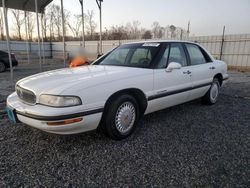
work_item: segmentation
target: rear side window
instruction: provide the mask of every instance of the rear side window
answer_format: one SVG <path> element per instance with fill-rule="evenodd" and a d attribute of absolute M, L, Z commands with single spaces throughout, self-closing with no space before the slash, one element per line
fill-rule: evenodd
<path fill-rule="evenodd" d="M 192 44 L 185 44 L 190 57 L 191 65 L 196 65 L 203 64 L 207 63 L 207 60 L 200 48 L 196 45 Z"/>

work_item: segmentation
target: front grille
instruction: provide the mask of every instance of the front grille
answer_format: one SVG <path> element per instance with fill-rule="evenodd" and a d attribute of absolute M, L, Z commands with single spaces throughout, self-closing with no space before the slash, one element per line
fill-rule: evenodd
<path fill-rule="evenodd" d="M 36 98 L 35 94 L 31 91 L 23 88 L 17 85 L 16 87 L 16 91 L 19 98 L 23 101 L 30 104 L 35 104 L 36 102 Z"/>

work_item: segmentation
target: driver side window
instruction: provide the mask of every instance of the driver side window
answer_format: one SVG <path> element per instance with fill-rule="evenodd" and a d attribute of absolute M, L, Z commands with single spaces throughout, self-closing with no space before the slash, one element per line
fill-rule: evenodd
<path fill-rule="evenodd" d="M 183 66 L 181 67 L 187 66 L 187 61 L 185 53 L 183 48 L 181 44 L 179 43 L 172 43 L 171 45 L 169 57 L 168 62 L 168 64 L 172 62 L 176 62 L 181 64 Z"/>
<path fill-rule="evenodd" d="M 167 65 L 172 62 L 176 62 L 181 64 L 183 66 L 187 66 L 187 61 L 185 53 L 183 48 L 181 44 L 179 43 L 172 43 L 171 45 L 167 45 L 167 46 L 160 61 L 159 62 L 157 68 L 161 69 L 166 68 Z"/>

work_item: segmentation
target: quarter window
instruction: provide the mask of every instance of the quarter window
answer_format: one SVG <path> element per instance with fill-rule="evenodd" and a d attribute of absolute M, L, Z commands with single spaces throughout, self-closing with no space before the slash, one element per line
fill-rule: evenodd
<path fill-rule="evenodd" d="M 190 57 L 191 65 L 196 65 L 203 64 L 207 62 L 205 57 L 204 56 L 202 52 L 198 46 L 193 44 L 186 44 L 186 47 Z"/>

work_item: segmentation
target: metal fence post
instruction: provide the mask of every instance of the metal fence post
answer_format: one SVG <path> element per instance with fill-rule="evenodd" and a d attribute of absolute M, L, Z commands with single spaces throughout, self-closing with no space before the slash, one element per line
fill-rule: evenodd
<path fill-rule="evenodd" d="M 99 41 L 100 39 L 100 47 L 99 52 L 100 54 L 98 55 L 102 55 L 102 4 L 103 0 L 96 0 L 97 5 L 98 5 L 100 17 L 100 36 Z"/>
<path fill-rule="evenodd" d="M 10 65 L 11 81 L 12 83 L 13 81 L 13 68 L 12 63 L 11 52 L 10 43 L 9 32 L 8 21 L 7 14 L 7 10 L 5 6 L 5 0 L 2 0 L 2 2 L 4 17 L 5 23 L 6 37 L 8 52 L 8 56 Z"/>
<path fill-rule="evenodd" d="M 45 29 L 47 28 L 44 28 L 44 13 L 45 12 L 41 13 L 41 18 L 40 16 L 41 24 L 41 31 L 42 39 L 41 37 L 42 47 L 42 61 L 44 65 L 45 63 L 45 55 L 44 40 L 44 34 L 45 36 L 44 32 L 46 32 Z"/>
<path fill-rule="evenodd" d="M 35 4 L 36 14 L 37 30 L 38 36 L 38 42 L 39 54 L 39 58 L 40 72 L 42 71 L 42 65 L 41 50 L 40 35 L 40 28 L 39 24 L 38 9 L 38 4 L 37 0 L 35 0 Z"/>
<path fill-rule="evenodd" d="M 85 36 L 84 27 L 84 13 L 83 0 L 79 0 L 79 1 L 81 5 L 81 10 L 82 24 L 82 45 L 84 49 L 85 47 L 85 38 L 84 34 Z"/>
<path fill-rule="evenodd" d="M 220 53 L 220 60 L 222 60 L 223 50 L 224 41 L 225 33 L 225 27 L 224 25 L 223 30 L 222 39 Z"/>
<path fill-rule="evenodd" d="M 24 11 L 25 17 L 24 19 L 25 23 L 24 21 L 25 27 L 26 41 L 26 51 L 27 55 L 28 65 L 30 62 L 30 47 L 29 40 L 28 31 L 27 20 L 28 18 L 27 11 Z"/>
<path fill-rule="evenodd" d="M 64 67 L 66 67 L 66 54 L 65 56 L 66 51 L 65 36 L 65 26 L 64 15 L 64 11 L 63 0 L 61 0 L 61 14 L 62 26 L 62 30 L 63 38 L 62 36 L 63 48 L 63 55 L 64 63 Z"/>

